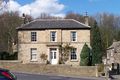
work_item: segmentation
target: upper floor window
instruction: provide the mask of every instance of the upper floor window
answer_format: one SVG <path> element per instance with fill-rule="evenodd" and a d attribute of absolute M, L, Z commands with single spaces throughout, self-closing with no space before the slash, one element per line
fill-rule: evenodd
<path fill-rule="evenodd" d="M 77 41 L 77 33 L 75 32 L 71 32 L 71 41 Z"/>
<path fill-rule="evenodd" d="M 31 41 L 37 41 L 37 33 L 35 32 L 31 32 Z"/>
<path fill-rule="evenodd" d="M 50 41 L 55 42 L 56 40 L 56 33 L 57 32 L 53 31 L 51 32 L 50 33 Z"/>
<path fill-rule="evenodd" d="M 77 49 L 76 48 L 72 48 L 74 49 L 71 49 L 71 60 L 76 60 L 77 58 L 77 54 L 76 53 Z"/>

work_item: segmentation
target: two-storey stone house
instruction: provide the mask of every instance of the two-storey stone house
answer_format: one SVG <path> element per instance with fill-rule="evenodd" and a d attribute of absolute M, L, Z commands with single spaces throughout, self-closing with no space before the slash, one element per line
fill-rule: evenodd
<path fill-rule="evenodd" d="M 72 46 L 75 48 L 71 49 L 71 50 L 69 54 L 69 60 L 65 63 L 67 64 L 74 65 L 79 65 L 80 59 L 80 54 L 84 44 L 87 43 L 89 46 L 90 44 L 90 26 L 84 24 L 72 19 L 44 19 L 42 20 L 35 20 L 29 23 L 25 24 L 20 27 L 17 28 L 18 34 L 18 59 L 24 63 L 40 63 L 42 62 L 40 56 L 40 55 L 44 53 L 45 54 L 48 56 L 47 59 L 50 63 L 51 64 L 59 64 L 59 56 L 60 52 L 59 49 L 59 45 L 70 44 L 70 46 Z"/>

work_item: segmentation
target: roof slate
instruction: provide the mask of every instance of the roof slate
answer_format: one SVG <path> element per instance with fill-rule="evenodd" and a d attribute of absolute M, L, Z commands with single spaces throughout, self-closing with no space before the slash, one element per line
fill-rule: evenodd
<path fill-rule="evenodd" d="M 38 19 L 40 20 L 35 20 L 29 23 L 25 24 L 20 27 L 17 28 L 17 30 L 32 30 L 47 29 L 90 29 L 90 26 L 88 26 L 75 20 L 71 19 Z"/>

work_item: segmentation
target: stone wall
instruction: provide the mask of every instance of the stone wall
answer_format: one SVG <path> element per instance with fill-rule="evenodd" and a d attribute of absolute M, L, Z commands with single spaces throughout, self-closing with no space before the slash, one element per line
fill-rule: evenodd
<path fill-rule="evenodd" d="M 12 71 L 19 72 L 35 73 L 47 74 L 60 75 L 77 76 L 88 76 L 86 77 L 93 76 L 97 76 L 96 74 L 96 70 L 97 70 L 96 66 L 75 66 L 61 65 L 53 65 L 55 66 L 51 65 L 47 65 L 43 64 L 44 65 L 40 64 L 21 64 L 20 62 L 16 61 L 0 61 L 0 67 L 2 68 L 6 68 Z"/>

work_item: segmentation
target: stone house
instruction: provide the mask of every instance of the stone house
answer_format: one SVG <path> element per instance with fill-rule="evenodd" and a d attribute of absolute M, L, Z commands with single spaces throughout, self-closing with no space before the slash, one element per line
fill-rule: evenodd
<path fill-rule="evenodd" d="M 119 63 L 120 65 L 120 41 L 116 42 L 112 42 L 114 43 L 108 48 L 107 49 L 107 56 L 108 64 L 117 63 Z"/>
<path fill-rule="evenodd" d="M 59 45 L 62 45 L 69 44 L 69 45 L 74 47 L 75 48 L 71 49 L 69 56 L 69 60 L 65 63 L 71 65 L 79 65 L 80 59 L 80 54 L 84 44 L 87 43 L 90 47 L 90 26 L 87 25 L 79 22 L 75 20 L 71 19 L 38 19 L 40 20 L 35 20 L 29 23 L 25 24 L 20 27 L 17 28 L 18 34 L 18 59 L 24 63 L 42 63 L 42 61 L 40 57 L 40 55 L 44 53 L 45 54 L 48 56 L 47 59 L 50 63 L 51 64 L 59 64 L 60 53 L 59 49 Z"/>

